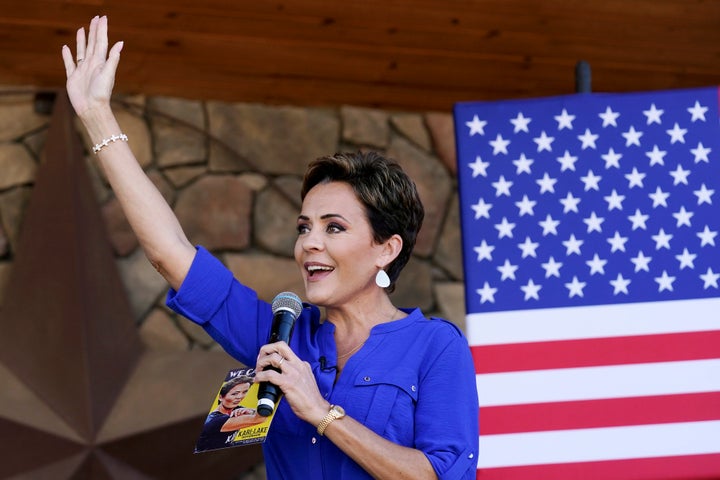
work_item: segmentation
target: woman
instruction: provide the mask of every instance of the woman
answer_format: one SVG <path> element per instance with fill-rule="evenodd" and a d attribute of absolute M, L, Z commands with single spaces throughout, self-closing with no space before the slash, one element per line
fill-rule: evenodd
<path fill-rule="evenodd" d="M 218 394 L 218 406 L 207 417 L 196 446 L 196 452 L 222 448 L 231 446 L 233 437 L 236 431 L 245 427 L 261 423 L 266 420 L 253 409 L 241 407 L 240 404 L 247 394 L 253 382 L 253 378 L 246 375 L 241 375 L 223 383 Z"/>
<path fill-rule="evenodd" d="M 122 136 L 109 104 L 122 41 L 108 50 L 107 18 L 93 18 L 86 41 L 84 28 L 78 31 L 76 59 L 66 45 L 62 53 L 68 79 L 67 88 L 72 104 L 96 146 L 97 157 L 149 259 L 169 283 L 168 306 L 204 327 L 232 357 L 257 368 L 255 381 L 278 384 L 284 394 L 263 447 L 269 479 L 319 479 L 410 478 L 475 479 L 478 442 L 478 409 L 474 370 L 466 340 L 455 326 L 440 319 L 426 319 L 418 309 L 398 309 L 388 296 L 410 256 L 424 213 L 414 185 L 399 166 L 375 154 L 337 155 L 320 159 L 310 166 L 302 187 L 303 204 L 297 223 L 298 235 L 294 255 L 304 280 L 308 302 L 298 318 L 290 345 L 280 342 L 267 345 L 272 318 L 271 305 L 258 299 L 254 291 L 238 282 L 226 268 L 206 250 L 189 243 L 171 209 L 140 168 Z M 324 306 L 326 317 L 323 321 L 318 306 Z M 262 369 L 274 365 L 280 372 Z"/>

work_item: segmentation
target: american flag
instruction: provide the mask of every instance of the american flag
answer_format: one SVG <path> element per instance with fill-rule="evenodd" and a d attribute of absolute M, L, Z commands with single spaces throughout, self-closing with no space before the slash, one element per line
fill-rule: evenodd
<path fill-rule="evenodd" d="M 480 410 L 479 479 L 631 479 L 720 478 L 720 181 L 720 134 L 717 87 L 699 89 L 621 94 L 585 94 L 525 100 L 461 103 L 455 106 L 468 336 L 475 360 Z"/>

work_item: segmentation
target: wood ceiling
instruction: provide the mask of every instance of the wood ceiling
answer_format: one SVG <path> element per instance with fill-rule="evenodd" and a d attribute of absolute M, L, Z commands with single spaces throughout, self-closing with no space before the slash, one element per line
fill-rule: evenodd
<path fill-rule="evenodd" d="M 111 41 L 126 41 L 115 92 L 233 101 L 322 106 L 355 105 L 389 109 L 450 111 L 453 102 L 566 94 L 575 91 L 575 64 L 582 59 L 592 66 L 592 90 L 611 92 L 720 85 L 720 1 L 706 0 L 270 0 L 1 0 L 0 7 L 0 84 L 52 87 L 65 83 L 59 48 L 66 42 L 74 48 L 74 31 L 96 14 L 109 15 Z"/>

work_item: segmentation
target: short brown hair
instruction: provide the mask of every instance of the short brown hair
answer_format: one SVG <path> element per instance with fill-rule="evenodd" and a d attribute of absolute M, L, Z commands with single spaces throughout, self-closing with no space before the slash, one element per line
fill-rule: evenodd
<path fill-rule="evenodd" d="M 240 375 L 229 380 L 223 383 L 219 392 L 219 396 L 223 397 L 228 394 L 228 392 L 238 385 L 247 384 L 253 384 L 253 377 L 246 375 Z"/>
<path fill-rule="evenodd" d="M 376 242 L 382 243 L 395 234 L 399 234 L 403 241 L 401 252 L 386 270 L 391 282 L 387 290 L 392 293 L 399 274 L 409 260 L 424 218 L 424 208 L 418 194 L 416 185 L 397 163 L 384 157 L 376 152 L 339 153 L 319 158 L 309 165 L 304 178 L 301 193 L 303 201 L 309 191 L 318 184 L 333 182 L 344 182 L 351 186 L 357 197 L 364 207 Z"/>

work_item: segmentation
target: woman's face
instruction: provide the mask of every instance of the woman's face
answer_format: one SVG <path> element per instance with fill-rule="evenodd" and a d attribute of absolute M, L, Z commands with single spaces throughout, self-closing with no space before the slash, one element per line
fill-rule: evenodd
<path fill-rule="evenodd" d="M 307 194 L 303 202 L 302 210 L 297 222 L 298 234 L 294 254 L 305 283 L 307 299 L 312 303 L 330 307 L 343 305 L 351 300 L 357 300 L 361 294 L 377 288 L 374 284 L 374 277 L 380 267 L 387 263 L 382 257 L 385 248 L 373 241 L 373 233 L 363 206 L 357 198 L 351 186 L 343 182 L 332 182 L 315 185 Z"/>
<path fill-rule="evenodd" d="M 221 397 L 221 403 L 224 408 L 229 409 L 233 409 L 237 407 L 247 394 L 250 388 L 251 384 L 249 383 L 242 384 L 238 384 L 229 391 L 227 392 L 225 396 Z"/>

